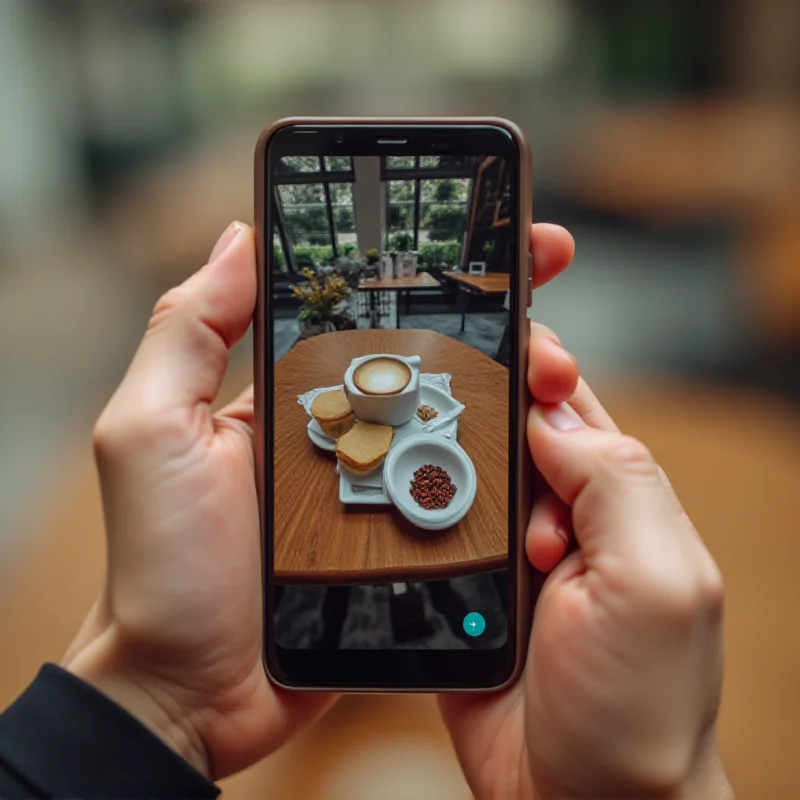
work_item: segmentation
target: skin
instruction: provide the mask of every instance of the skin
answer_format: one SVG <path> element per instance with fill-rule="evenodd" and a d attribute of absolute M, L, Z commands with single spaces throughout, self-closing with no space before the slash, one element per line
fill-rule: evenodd
<path fill-rule="evenodd" d="M 525 544 L 531 564 L 550 574 L 538 606 L 524 680 L 503 694 L 442 697 L 440 705 L 466 775 L 478 798 L 670 797 L 697 791 L 703 798 L 723 797 L 727 786 L 715 753 L 713 726 L 719 701 L 721 584 L 717 570 L 648 453 L 621 435 L 579 375 L 577 363 L 548 328 L 532 326 L 528 379 L 536 402 L 527 428 L 534 461 L 552 488 L 538 494 Z M 262 633 L 258 511 L 254 484 L 252 387 L 215 415 L 210 410 L 225 372 L 229 349 L 244 335 L 252 318 L 257 290 L 253 230 L 235 222 L 225 231 L 204 268 L 160 299 L 129 370 L 96 425 L 94 437 L 108 539 L 108 569 L 105 587 L 64 659 L 64 666 L 117 701 L 208 777 L 216 780 L 250 765 L 275 749 L 334 703 L 334 696 L 282 691 L 267 680 L 261 661 Z M 571 235 L 555 225 L 535 225 L 531 231 L 535 287 L 547 283 L 567 267 L 575 250 Z M 556 431 L 545 416 L 566 402 L 582 423 L 575 431 Z M 642 570 L 642 580 L 619 584 L 628 567 Z M 633 664 L 651 683 L 631 681 L 625 666 Z M 638 516 L 630 516 L 619 498 L 635 497 Z M 645 602 L 649 581 L 654 578 L 663 590 Z M 565 557 L 572 532 L 582 549 Z M 642 627 L 653 629 L 646 649 L 641 647 Z M 629 602 L 640 604 L 640 615 L 623 614 Z M 646 529 L 641 548 L 630 547 Z"/>

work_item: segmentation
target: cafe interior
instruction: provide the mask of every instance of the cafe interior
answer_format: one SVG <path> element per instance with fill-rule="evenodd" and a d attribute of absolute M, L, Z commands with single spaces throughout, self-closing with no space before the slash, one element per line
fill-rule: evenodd
<path fill-rule="evenodd" d="M 287 156 L 278 161 L 273 188 L 277 212 L 274 234 L 275 357 L 278 361 L 302 334 L 296 317 L 299 303 L 291 288 L 304 280 L 302 269 L 328 267 L 341 272 L 355 268 L 360 276 L 346 303 L 349 316 L 357 327 L 423 328 L 454 337 L 506 365 L 507 357 L 507 296 L 510 284 L 510 266 L 516 262 L 509 214 L 510 178 L 504 160 L 496 157 L 448 156 L 393 156 L 321 157 Z M 401 277 L 395 268 L 396 260 L 410 254 L 411 265 Z M 383 262 L 389 257 L 388 276 Z M 371 253 L 373 267 L 364 257 Z"/>

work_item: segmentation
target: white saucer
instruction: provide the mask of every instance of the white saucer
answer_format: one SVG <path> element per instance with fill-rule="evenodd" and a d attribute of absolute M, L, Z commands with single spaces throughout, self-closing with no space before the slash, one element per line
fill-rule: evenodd
<path fill-rule="evenodd" d="M 335 439 L 327 436 L 323 431 L 316 420 L 312 418 L 307 426 L 307 432 L 310 439 L 317 447 L 330 452 L 335 452 L 337 447 L 337 443 Z"/>

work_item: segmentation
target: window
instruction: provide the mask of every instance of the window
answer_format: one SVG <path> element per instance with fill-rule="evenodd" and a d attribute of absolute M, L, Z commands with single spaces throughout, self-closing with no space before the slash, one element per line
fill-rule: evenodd
<path fill-rule="evenodd" d="M 286 156 L 279 160 L 276 171 L 279 173 L 297 173 L 320 172 L 320 161 L 318 156 Z"/>
<path fill-rule="evenodd" d="M 388 200 L 387 205 L 387 246 L 389 250 L 414 250 L 414 218 L 415 196 L 415 182 L 411 180 L 387 181 Z"/>
<path fill-rule="evenodd" d="M 388 156 L 385 163 L 388 170 L 397 169 L 413 169 L 415 166 L 415 156 Z"/>
<path fill-rule="evenodd" d="M 329 264 L 342 255 L 350 255 L 356 251 L 355 223 L 352 192 L 353 166 L 350 156 L 285 156 L 278 162 L 275 175 L 280 210 L 276 222 L 276 237 L 281 245 L 282 263 L 276 252 L 276 267 L 282 271 L 296 273 L 304 267 Z"/>
<path fill-rule="evenodd" d="M 353 168 L 351 158 L 347 156 L 335 156 L 331 157 L 325 157 L 325 167 L 328 172 L 352 172 Z"/>
<path fill-rule="evenodd" d="M 478 161 L 472 156 L 446 156 L 390 157 L 385 159 L 383 177 L 386 184 L 387 228 L 387 249 L 392 250 L 419 250 L 425 255 L 426 245 L 441 244 L 447 247 L 438 247 L 437 252 L 448 252 L 448 263 L 460 263 L 461 251 L 468 222 L 474 178 Z"/>
<path fill-rule="evenodd" d="M 471 182 L 469 179 L 444 178 L 420 180 L 420 201 L 419 242 L 442 241 L 461 241 L 466 230 L 468 214 L 468 205 Z"/>
<path fill-rule="evenodd" d="M 280 208 L 276 225 L 276 268 L 287 273 L 296 273 L 305 266 L 319 266 L 333 263 L 338 257 L 355 255 L 358 247 L 353 196 L 354 171 L 352 158 L 348 156 L 286 156 L 279 160 L 275 175 Z M 386 233 L 385 247 L 389 250 L 419 250 L 429 247 L 448 254 L 447 263 L 453 265 L 461 261 L 461 251 L 470 211 L 477 160 L 470 156 L 385 156 L 382 162 L 382 179 L 385 183 Z"/>
<path fill-rule="evenodd" d="M 357 245 L 353 199 L 352 183 L 330 183 L 329 186 L 335 238 L 338 254 L 345 256 L 354 256 L 357 250 Z"/>

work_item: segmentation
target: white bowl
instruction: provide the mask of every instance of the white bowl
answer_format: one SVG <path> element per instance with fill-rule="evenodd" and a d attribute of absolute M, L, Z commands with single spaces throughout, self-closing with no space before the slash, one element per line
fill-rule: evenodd
<path fill-rule="evenodd" d="M 419 434 L 404 439 L 390 450 L 384 465 L 384 483 L 388 496 L 401 513 L 417 527 L 428 530 L 440 530 L 450 527 L 458 522 L 467 514 L 475 499 L 477 482 L 474 466 L 470 458 L 461 446 L 451 440 L 427 434 Z M 411 496 L 410 487 L 414 472 L 425 464 L 431 464 L 442 468 L 448 473 L 457 490 L 452 501 L 446 509 L 424 510 Z"/>

